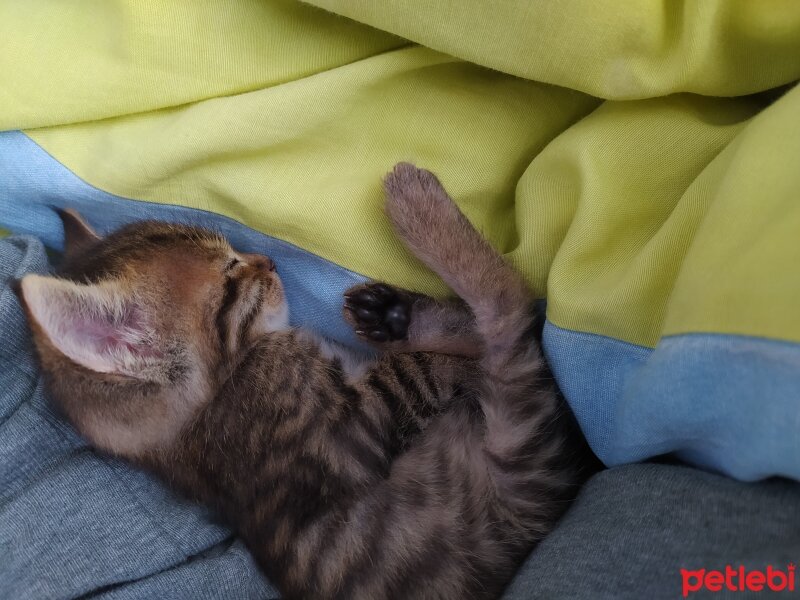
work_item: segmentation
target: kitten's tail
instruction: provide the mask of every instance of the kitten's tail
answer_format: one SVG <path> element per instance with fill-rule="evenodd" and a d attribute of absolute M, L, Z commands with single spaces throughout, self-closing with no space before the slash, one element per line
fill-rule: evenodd
<path fill-rule="evenodd" d="M 432 173 L 401 162 L 386 178 L 387 212 L 397 233 L 414 255 L 443 279 L 445 283 L 469 305 L 475 316 L 477 330 L 485 346 L 480 360 L 487 377 L 485 391 L 481 401 L 486 420 L 485 448 L 497 473 L 496 484 L 522 492 L 520 479 L 546 485 L 547 472 L 557 470 L 549 463 L 560 453 L 563 436 L 539 434 L 553 427 L 553 420 L 558 409 L 557 395 L 539 346 L 534 337 L 533 299 L 523 279 L 481 235 L 464 216 Z M 564 483 L 561 479 L 552 483 L 556 487 Z"/>

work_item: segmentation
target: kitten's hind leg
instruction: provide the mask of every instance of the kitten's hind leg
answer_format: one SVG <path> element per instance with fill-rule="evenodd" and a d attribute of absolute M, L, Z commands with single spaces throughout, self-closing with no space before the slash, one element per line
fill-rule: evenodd
<path fill-rule="evenodd" d="M 476 316 L 479 330 L 485 324 L 494 323 L 503 315 L 521 310 L 528 313 L 532 300 L 523 280 L 473 226 L 449 196 L 434 174 L 407 163 L 400 163 L 384 178 L 384 186 L 387 194 L 386 211 L 397 234 L 413 254 L 440 277 L 460 297 L 468 304 Z"/>
<path fill-rule="evenodd" d="M 475 329 L 475 319 L 468 307 L 460 300 L 439 300 L 382 283 L 370 283 L 351 287 L 345 294 L 344 314 L 346 319 L 353 327 L 360 338 L 385 351 L 404 352 L 434 352 L 466 357 L 477 357 L 481 354 L 482 343 Z"/>
<path fill-rule="evenodd" d="M 484 377 L 479 398 L 485 425 L 483 448 L 498 496 L 519 521 L 536 527 L 536 509 L 530 501 L 537 496 L 528 485 L 547 473 L 555 474 L 552 491 L 561 484 L 568 490 L 577 479 L 575 472 L 561 465 L 568 437 L 564 428 L 564 420 L 558 418 L 561 406 L 541 349 L 533 334 L 535 319 L 531 310 L 532 298 L 523 279 L 483 237 L 462 213 L 432 173 L 401 162 L 386 178 L 387 212 L 396 231 L 408 248 L 466 302 L 475 316 L 475 329 L 484 341 L 484 351 L 479 362 Z"/>
<path fill-rule="evenodd" d="M 412 253 L 438 275 L 461 298 L 466 302 L 475 317 L 475 328 L 484 342 L 487 352 L 482 356 L 488 374 L 504 376 L 512 365 L 530 359 L 521 350 L 532 340 L 533 300 L 522 278 L 480 234 L 462 213 L 433 174 L 406 163 L 399 163 L 383 180 L 387 195 L 386 211 L 398 235 Z M 539 355 L 537 343 L 531 349 L 534 355 Z"/>

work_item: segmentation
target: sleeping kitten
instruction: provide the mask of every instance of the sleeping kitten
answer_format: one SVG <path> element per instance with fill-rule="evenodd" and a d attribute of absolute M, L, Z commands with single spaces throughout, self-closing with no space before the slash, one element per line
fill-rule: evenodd
<path fill-rule="evenodd" d="M 288 598 L 491 598 L 499 596 L 521 560 L 550 529 L 576 491 L 581 474 L 571 462 L 579 447 L 568 440 L 570 420 L 563 411 L 532 331 L 531 297 L 522 280 L 472 227 L 431 173 L 401 163 L 386 177 L 387 213 L 400 238 L 417 257 L 440 276 L 462 300 L 442 301 L 377 283 L 358 286 L 345 293 L 344 314 L 359 336 L 384 352 L 367 363 L 306 331 L 289 327 L 282 284 L 269 257 L 236 252 L 221 236 L 201 228 L 152 222 L 135 223 L 101 239 L 74 212 L 63 212 L 67 250 L 60 277 L 25 276 L 18 285 L 50 392 L 66 416 L 94 446 L 150 470 L 187 496 L 215 508 L 241 535 L 265 572 Z"/>

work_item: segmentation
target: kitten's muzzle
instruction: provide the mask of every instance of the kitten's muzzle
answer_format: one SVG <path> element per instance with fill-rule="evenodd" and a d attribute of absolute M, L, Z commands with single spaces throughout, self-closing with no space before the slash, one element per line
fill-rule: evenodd
<path fill-rule="evenodd" d="M 264 271 L 273 272 L 277 269 L 273 260 L 266 256 L 258 254 L 242 254 L 241 256 L 247 264 Z"/>

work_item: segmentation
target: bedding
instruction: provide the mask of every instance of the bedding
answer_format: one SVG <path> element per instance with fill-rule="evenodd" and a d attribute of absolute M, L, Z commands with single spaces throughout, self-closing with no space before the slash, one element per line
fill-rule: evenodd
<path fill-rule="evenodd" d="M 52 206 L 77 208 L 101 233 L 134 219 L 154 218 L 196 223 L 220 230 L 243 250 L 272 254 L 287 288 L 293 323 L 304 323 L 347 345 L 356 343 L 340 316 L 341 291 L 370 277 L 440 296 L 448 290 L 399 246 L 382 213 L 381 177 L 399 160 L 412 161 L 437 173 L 463 209 L 547 301 L 544 347 L 556 378 L 594 451 L 611 468 L 669 454 L 691 465 L 749 482 L 777 476 L 799 480 L 800 300 L 800 197 L 800 4 L 789 0 L 708 0 L 702 3 L 585 1 L 555 3 L 403 0 L 381 4 L 338 0 L 215 0 L 165 5 L 104 0 L 0 2 L 0 227 L 60 249 L 63 236 Z M 44 581 L 76 580 L 64 597 L 136 580 L 166 563 L 197 570 L 196 581 L 223 572 L 268 595 L 236 541 L 188 506 L 179 510 L 204 533 L 176 534 L 166 549 L 131 543 L 129 536 L 155 536 L 166 526 L 139 514 L 166 494 L 145 477 L 88 452 L 67 426 L 49 413 L 31 359 L 15 351 L 21 325 L 11 318 L 13 298 L 3 294 L 4 352 L 0 462 L 3 469 L 0 536 L 6 546 L 23 533 L 41 547 L 76 544 L 87 554 L 108 552 L 113 577 L 87 563 L 64 572 L 69 556 L 54 556 L 45 568 L 5 561 L 2 586 L 27 565 Z M 29 256 L 39 242 L 14 237 L 18 256 Z M 46 268 L 38 249 L 27 267 Z M 38 399 L 23 409 L 18 393 Z M 125 497 L 139 508 L 116 504 Z"/>

